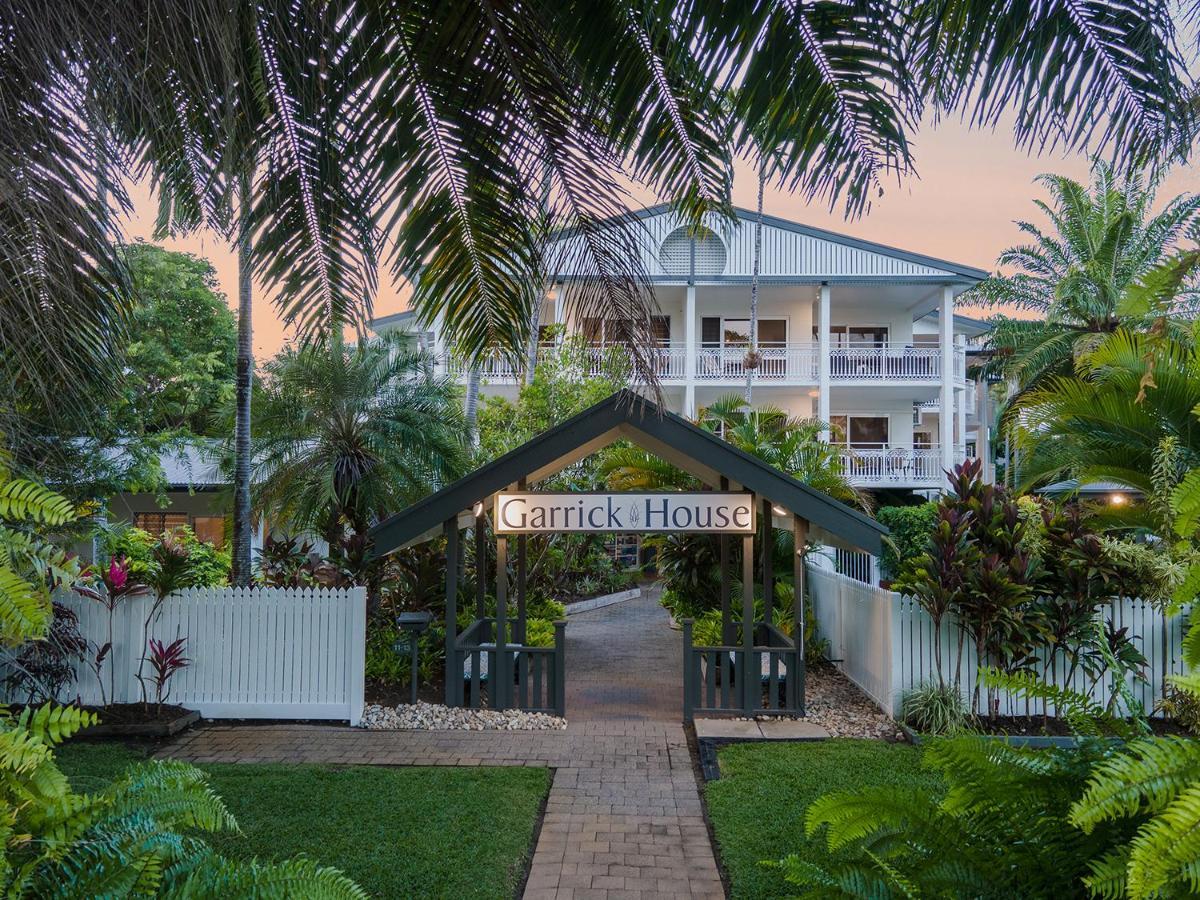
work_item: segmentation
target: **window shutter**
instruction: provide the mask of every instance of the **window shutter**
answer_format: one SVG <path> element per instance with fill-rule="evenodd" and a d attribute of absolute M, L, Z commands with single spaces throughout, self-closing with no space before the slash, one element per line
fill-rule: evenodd
<path fill-rule="evenodd" d="M 703 317 L 701 321 L 701 340 L 703 346 L 719 346 L 720 340 L 721 322 L 720 317 Z"/>

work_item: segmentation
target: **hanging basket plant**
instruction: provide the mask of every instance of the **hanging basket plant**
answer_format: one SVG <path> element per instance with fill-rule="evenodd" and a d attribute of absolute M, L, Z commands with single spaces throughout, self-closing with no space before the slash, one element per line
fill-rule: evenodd
<path fill-rule="evenodd" d="M 750 350 L 745 354 L 743 363 L 744 369 L 749 370 L 757 369 L 760 365 L 761 361 L 761 354 L 756 350 Z"/>

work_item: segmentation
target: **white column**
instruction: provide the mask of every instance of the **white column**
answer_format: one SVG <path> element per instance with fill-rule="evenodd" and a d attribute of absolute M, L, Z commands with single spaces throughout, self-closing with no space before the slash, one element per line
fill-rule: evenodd
<path fill-rule="evenodd" d="M 818 399 L 817 418 L 823 424 L 822 439 L 826 441 L 830 439 L 829 423 L 830 419 L 830 386 L 831 318 L 831 301 L 829 284 L 821 284 L 819 291 L 818 332 Z"/>
<path fill-rule="evenodd" d="M 958 362 L 960 358 L 965 360 L 965 336 L 958 333 L 955 337 L 955 409 L 957 426 L 956 431 L 956 462 L 960 462 L 966 459 L 967 416 L 967 399 L 966 392 L 970 385 L 964 380 L 960 383 L 957 377 L 958 371 Z"/>
<path fill-rule="evenodd" d="M 694 284 L 689 284 L 686 289 L 686 296 L 684 314 L 685 358 L 685 393 L 683 413 L 686 418 L 696 417 L 695 387 L 698 349 L 697 348 L 696 289 Z"/>
<path fill-rule="evenodd" d="M 435 371 L 439 374 L 446 374 L 450 369 L 449 361 L 446 357 L 448 349 L 445 339 L 442 313 L 436 313 L 431 328 L 433 332 L 433 339 L 432 346 L 427 349 L 433 354 Z M 422 326 L 418 323 L 416 327 L 420 330 Z"/>
<path fill-rule="evenodd" d="M 982 470 L 984 482 L 988 484 L 994 483 L 993 457 L 991 450 L 991 423 L 990 396 L 986 380 L 982 380 L 974 385 L 977 395 L 977 404 L 976 402 L 978 424 L 977 435 L 977 453 L 983 461 Z"/>
<path fill-rule="evenodd" d="M 953 468 L 955 451 L 955 406 L 954 402 L 955 392 L 954 324 L 953 319 L 954 299 L 953 288 L 948 285 L 943 287 L 939 315 L 939 322 L 941 357 L 941 376 L 939 422 L 939 436 L 942 470 L 949 470 Z"/>
<path fill-rule="evenodd" d="M 565 323 L 564 297 L 564 286 L 556 285 L 552 285 L 551 290 L 553 296 L 554 310 L 554 324 L 561 325 Z"/>

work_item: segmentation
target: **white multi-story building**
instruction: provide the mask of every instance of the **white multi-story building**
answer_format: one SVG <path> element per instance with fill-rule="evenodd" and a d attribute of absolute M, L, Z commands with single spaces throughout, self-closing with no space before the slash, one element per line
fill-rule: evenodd
<path fill-rule="evenodd" d="M 761 360 L 753 375 L 753 403 L 779 406 L 798 416 L 816 418 L 831 425 L 831 439 L 844 442 L 847 472 L 861 488 L 927 490 L 944 487 L 943 471 L 971 456 L 988 457 L 987 393 L 966 375 L 969 348 L 987 330 L 984 323 L 954 314 L 956 296 L 988 274 L 977 269 L 765 215 L 760 260 L 757 339 Z M 658 302 L 656 367 L 663 394 L 675 410 L 689 416 L 721 395 L 745 390 L 755 213 L 741 209 L 734 224 L 713 218 L 702 231 L 689 231 L 669 207 L 644 209 L 634 232 Z M 548 286 L 540 313 L 540 326 L 560 323 L 600 348 L 621 341 L 622 323 L 571 317 L 569 298 L 577 273 L 563 272 Z M 404 328 L 445 359 L 438 323 L 419 324 L 410 312 L 375 319 L 376 331 Z M 482 367 L 482 393 L 514 396 L 523 375 L 499 361 Z M 561 258 L 577 258 L 568 245 Z"/>

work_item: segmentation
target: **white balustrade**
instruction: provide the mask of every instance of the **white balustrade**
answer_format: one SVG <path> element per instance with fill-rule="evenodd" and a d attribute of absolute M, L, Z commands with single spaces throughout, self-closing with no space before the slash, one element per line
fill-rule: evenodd
<path fill-rule="evenodd" d="M 916 449 L 894 448 L 863 448 L 847 447 L 841 453 L 843 470 L 851 483 L 859 487 L 916 486 L 941 487 L 944 477 L 941 470 L 940 450 L 936 447 Z"/>
<path fill-rule="evenodd" d="M 759 346 L 758 351 L 759 361 L 754 373 L 755 381 L 783 383 L 810 383 L 816 380 L 817 358 L 816 345 L 811 343 L 799 343 L 768 346 Z M 697 351 L 696 381 L 714 383 L 739 383 L 745 380 L 747 373 L 746 363 L 747 346 L 727 346 L 723 347 L 704 347 Z"/>
<path fill-rule="evenodd" d="M 939 347 L 927 345 L 915 346 L 896 343 L 835 347 L 831 349 L 830 372 L 832 380 L 859 380 L 884 382 L 899 380 L 938 381 L 941 377 L 941 352 Z"/>
<path fill-rule="evenodd" d="M 941 355 L 938 346 L 889 344 L 833 347 L 830 352 L 830 375 L 833 382 L 887 383 L 900 381 L 939 382 L 941 378 Z M 787 384 L 816 384 L 818 372 L 818 346 L 814 341 L 758 347 L 759 363 L 753 374 L 756 382 Z M 746 374 L 746 346 L 717 346 L 696 348 L 696 383 L 733 384 L 744 382 Z M 687 346 L 681 342 L 654 347 L 648 354 L 659 379 L 670 382 L 683 382 L 686 378 Z M 520 370 L 507 358 L 495 355 L 480 362 L 480 376 L 491 384 L 511 384 L 520 381 Z M 617 343 L 590 347 L 588 374 L 597 375 L 604 371 L 610 353 L 627 349 Z M 462 361 L 443 358 L 440 366 L 461 380 L 466 380 L 468 369 Z M 965 355 L 960 347 L 955 349 L 956 373 L 960 379 L 965 378 Z"/>

